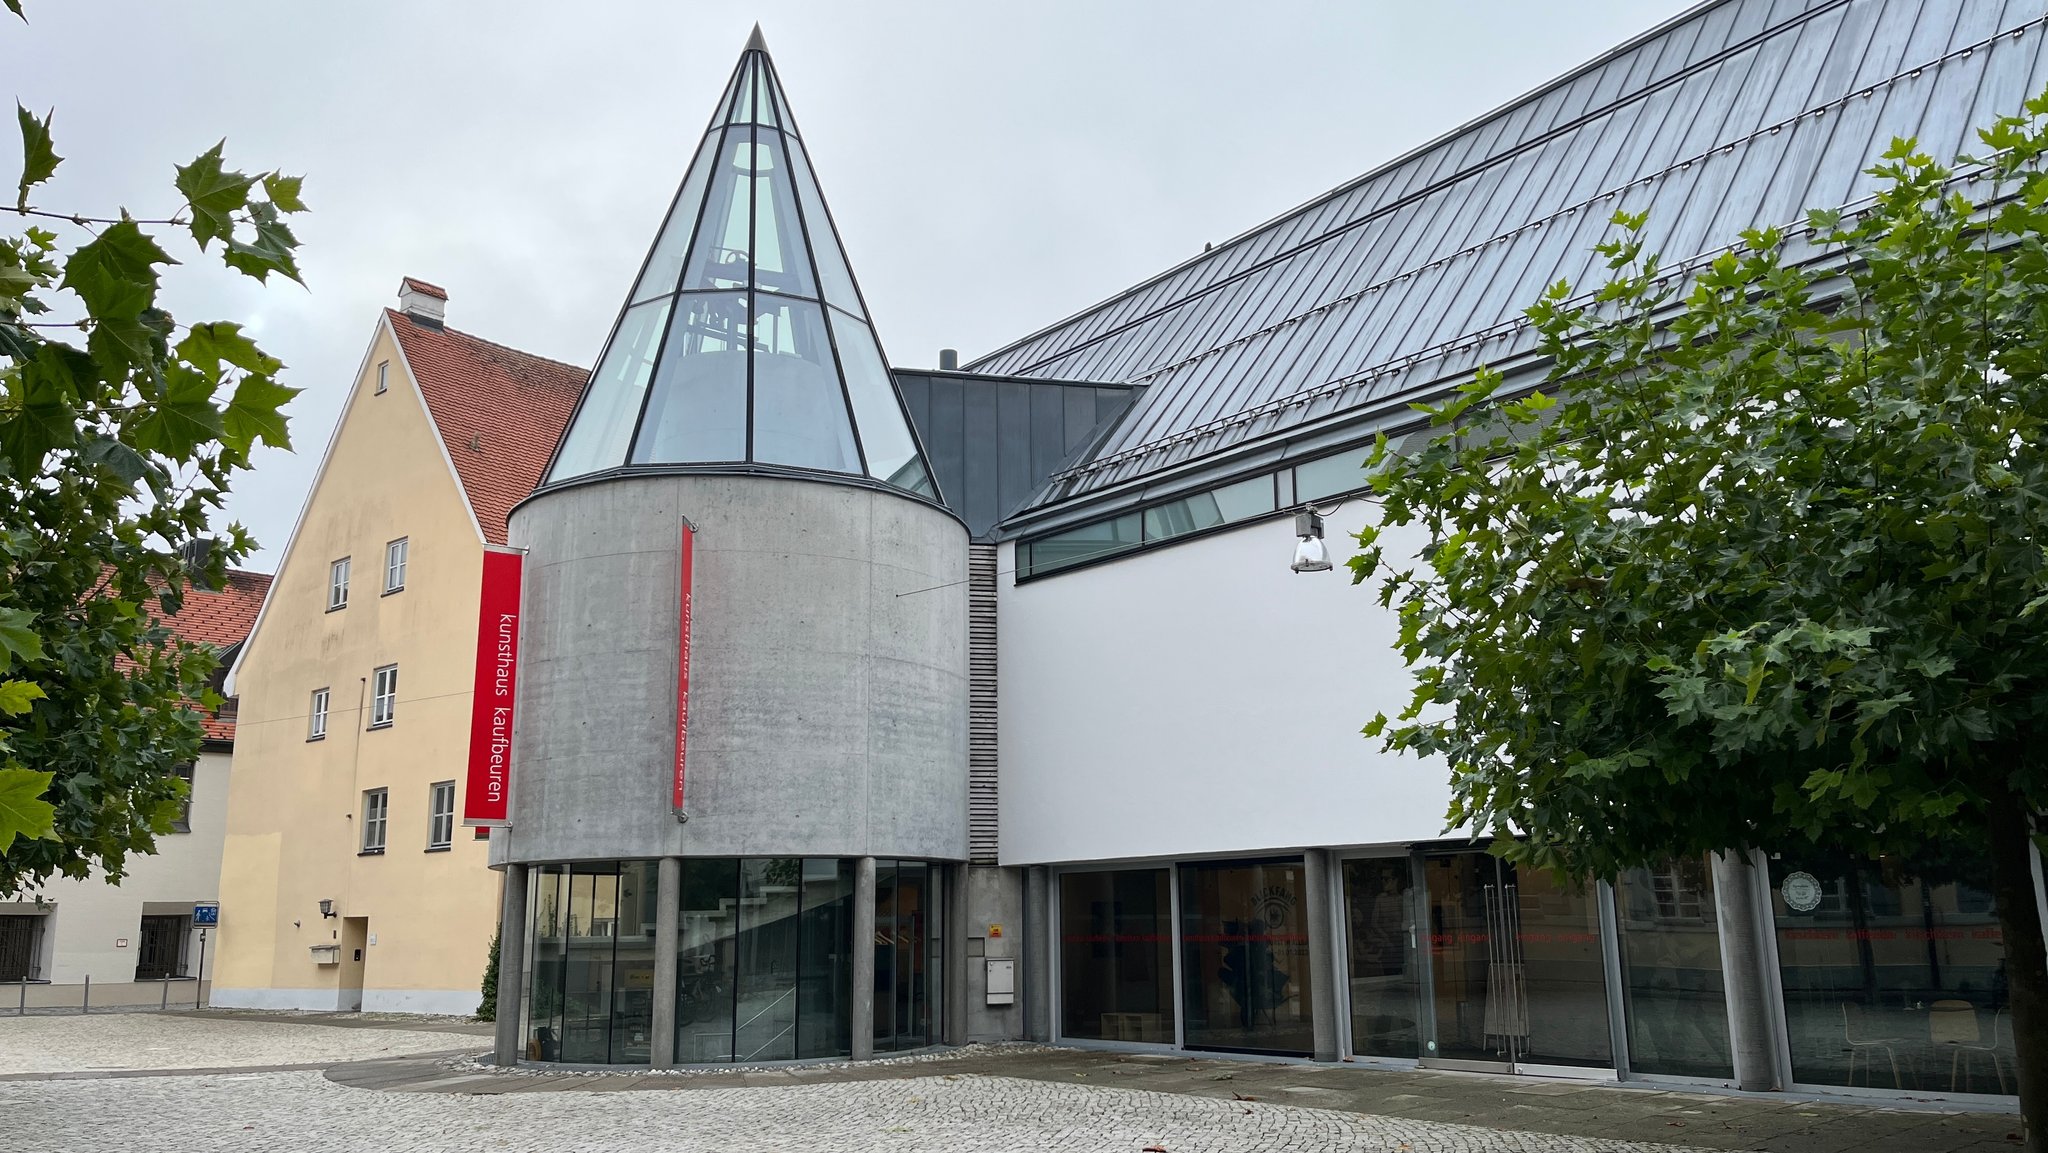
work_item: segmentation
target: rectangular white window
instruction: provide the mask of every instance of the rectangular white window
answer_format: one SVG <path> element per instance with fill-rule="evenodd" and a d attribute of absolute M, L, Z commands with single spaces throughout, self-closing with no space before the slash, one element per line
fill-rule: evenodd
<path fill-rule="evenodd" d="M 408 538 L 401 538 L 387 543 L 385 568 L 384 593 L 388 594 L 402 590 L 405 585 L 409 545 Z"/>
<path fill-rule="evenodd" d="M 370 724 L 373 729 L 390 725 L 394 719 L 396 690 L 398 679 L 398 665 L 387 665 L 374 670 Z"/>
<path fill-rule="evenodd" d="M 388 790 L 381 788 L 367 791 L 363 795 L 362 818 L 362 853 L 381 853 L 385 850 L 388 818 Z"/>
<path fill-rule="evenodd" d="M 386 393 L 388 386 L 388 360 L 377 364 L 376 374 L 375 393 L 380 395 Z"/>
<path fill-rule="evenodd" d="M 345 608 L 348 601 L 351 558 L 345 557 L 332 562 L 330 569 L 330 584 L 327 608 L 331 611 Z"/>
<path fill-rule="evenodd" d="M 450 848 L 452 844 L 455 814 L 456 786 L 454 780 L 431 784 L 429 850 Z"/>
<path fill-rule="evenodd" d="M 308 741 L 324 739 L 327 729 L 330 690 L 324 687 L 313 691 L 310 702 L 308 737 Z"/>

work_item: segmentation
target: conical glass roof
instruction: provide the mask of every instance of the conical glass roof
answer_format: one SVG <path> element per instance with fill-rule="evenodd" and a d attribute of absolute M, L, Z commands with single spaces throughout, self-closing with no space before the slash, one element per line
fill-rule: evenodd
<path fill-rule="evenodd" d="M 873 331 L 758 29 L 749 41 L 545 478 L 551 483 L 628 466 L 763 465 L 862 476 L 936 499 L 930 472 Z"/>

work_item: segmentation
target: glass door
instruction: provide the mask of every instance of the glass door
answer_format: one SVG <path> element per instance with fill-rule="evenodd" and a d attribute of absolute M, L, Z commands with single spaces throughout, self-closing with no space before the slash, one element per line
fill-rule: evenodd
<path fill-rule="evenodd" d="M 1355 1055 L 1413 1059 L 1421 1055 L 1419 954 L 1412 895 L 1413 869 L 1410 857 L 1355 859 L 1343 861 L 1346 954 L 1352 1051 Z"/>
<path fill-rule="evenodd" d="M 1613 1067 L 1597 890 L 1560 884 L 1541 872 L 1522 873 L 1513 865 L 1481 852 L 1430 854 L 1424 858 L 1433 1031 L 1424 1059 L 1453 1064 L 1476 1064 L 1513 1071 L 1529 1066 Z"/>

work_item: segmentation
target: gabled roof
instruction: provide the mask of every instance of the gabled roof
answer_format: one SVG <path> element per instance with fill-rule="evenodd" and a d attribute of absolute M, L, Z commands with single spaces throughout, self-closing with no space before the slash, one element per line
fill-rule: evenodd
<path fill-rule="evenodd" d="M 1310 434 L 1441 390 L 1481 366 L 1531 358 L 1536 341 L 1521 311 L 1555 280 L 1592 287 L 1604 271 L 1594 250 L 1616 209 L 1648 212 L 1647 246 L 1672 270 L 1714 254 L 1748 228 L 1803 222 L 1805 208 L 1853 205 L 1876 185 L 1864 171 L 1893 136 L 1916 136 L 1923 150 L 1943 160 L 1977 145 L 1972 129 L 2016 108 L 2048 81 L 2043 15 L 2038 0 L 1721 0 L 1692 10 L 1534 92 L 1168 272 L 966 366 L 977 372 L 1149 384 L 1148 391 L 1091 458 L 1057 477 L 1036 500 L 1040 507 L 1153 478 L 1186 462 Z"/>
<path fill-rule="evenodd" d="M 511 508 L 538 484 L 551 450 L 560 438 L 589 374 L 585 369 L 533 355 L 388 309 L 388 320 L 438 430 L 476 520 L 490 544 L 506 544 L 506 519 Z"/>
<path fill-rule="evenodd" d="M 210 591 L 188 584 L 180 611 L 164 619 L 173 634 L 191 643 L 213 648 L 226 661 L 232 658 L 232 651 L 249 637 L 273 576 L 268 574 L 230 569 L 222 588 Z M 208 716 L 204 722 L 206 740 L 232 743 L 236 726 L 231 711 L 226 717 Z"/>

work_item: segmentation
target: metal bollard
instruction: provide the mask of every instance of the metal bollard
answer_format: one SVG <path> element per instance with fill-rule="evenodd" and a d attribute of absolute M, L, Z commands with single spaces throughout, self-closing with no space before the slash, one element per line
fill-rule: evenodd
<path fill-rule="evenodd" d="M 160 1011 L 167 1010 L 169 980 L 167 979 L 162 982 L 162 993 L 160 1001 Z"/>
<path fill-rule="evenodd" d="M 91 975 L 87 974 L 84 979 L 83 997 L 81 1007 L 81 1015 L 89 1013 L 90 985 Z"/>
<path fill-rule="evenodd" d="M 18 1016 L 25 1016 L 26 1006 L 26 994 L 27 980 L 25 976 L 19 987 L 19 993 Z"/>

